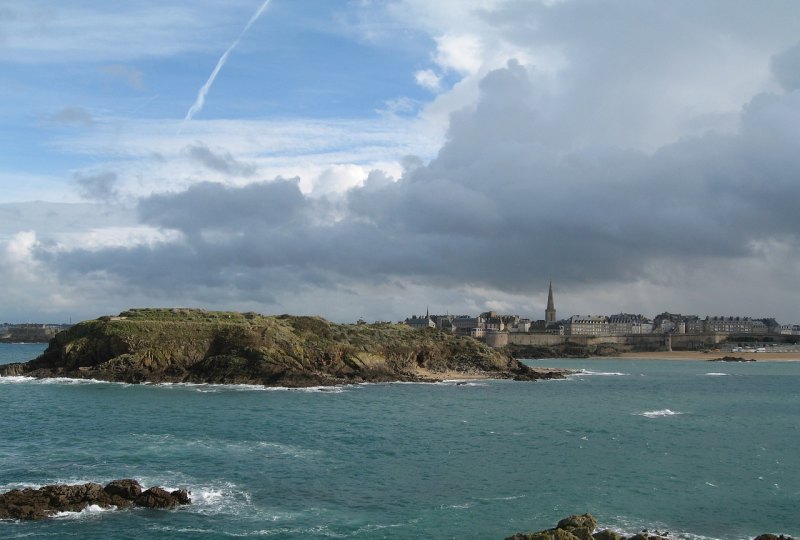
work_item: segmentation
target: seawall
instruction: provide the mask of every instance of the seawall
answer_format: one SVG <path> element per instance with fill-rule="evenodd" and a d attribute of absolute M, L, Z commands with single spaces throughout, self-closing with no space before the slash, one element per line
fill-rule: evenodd
<path fill-rule="evenodd" d="M 527 354 L 562 356 L 591 356 L 595 355 L 606 356 L 627 352 L 644 352 L 678 350 L 691 351 L 712 348 L 725 340 L 729 335 L 720 333 L 704 334 L 651 335 L 603 336 L 566 336 L 543 334 L 508 333 L 507 344 L 513 355 L 520 357 Z M 498 340 L 498 345 L 503 341 Z"/>

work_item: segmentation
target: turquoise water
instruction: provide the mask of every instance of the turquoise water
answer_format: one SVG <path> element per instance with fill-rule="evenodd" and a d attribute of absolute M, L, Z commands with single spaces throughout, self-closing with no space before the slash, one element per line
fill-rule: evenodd
<path fill-rule="evenodd" d="M 106 481 L 123 477 L 192 490 L 195 504 L 177 511 L 86 512 L 37 523 L 0 523 L 0 537 L 161 538 L 218 538 L 222 537 L 412 539 L 419 538 L 500 539 L 517 531 L 544 528 L 570 513 L 592 511 L 603 525 L 630 532 L 651 526 L 687 538 L 747 539 L 765 531 L 800 535 L 800 394 L 800 363 L 727 364 L 696 362 L 581 360 L 533 362 L 590 370 L 567 381 L 524 383 L 489 381 L 470 383 L 365 385 L 332 389 L 268 390 L 242 386 L 134 385 L 0 378 L 0 490 L 56 482 Z"/>
<path fill-rule="evenodd" d="M 37 343 L 15 343 L 11 344 L 5 343 L 0 343 L 0 364 L 6 364 L 16 362 L 22 362 L 30 360 L 38 356 L 46 348 L 47 344 Z"/>

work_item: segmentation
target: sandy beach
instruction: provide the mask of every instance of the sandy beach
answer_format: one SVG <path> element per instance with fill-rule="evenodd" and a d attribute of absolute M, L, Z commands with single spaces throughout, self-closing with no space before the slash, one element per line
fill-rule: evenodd
<path fill-rule="evenodd" d="M 744 352 L 730 352 L 720 351 L 714 352 L 680 351 L 674 351 L 672 352 L 640 352 L 622 353 L 619 357 L 625 359 L 679 360 L 693 360 L 698 361 L 720 359 L 726 356 L 742 358 L 748 360 L 752 359 L 758 361 L 777 361 L 796 362 L 800 361 L 800 352 L 766 352 L 762 353 Z"/>

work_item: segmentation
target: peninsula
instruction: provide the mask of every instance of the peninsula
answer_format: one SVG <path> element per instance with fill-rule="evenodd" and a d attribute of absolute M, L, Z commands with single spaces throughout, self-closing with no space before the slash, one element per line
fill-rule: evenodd
<path fill-rule="evenodd" d="M 300 387 L 374 382 L 415 381 L 419 382 L 455 378 L 513 378 L 519 380 L 563 378 L 565 370 L 529 368 L 518 361 L 471 338 L 451 335 L 434 329 L 421 332 L 404 325 L 385 323 L 346 325 L 335 324 L 318 317 L 279 316 L 173 308 L 169 309 L 132 309 L 115 316 L 107 316 L 77 324 L 55 336 L 41 356 L 29 362 L 0 366 L 0 376 L 64 377 L 133 383 L 185 382 Z"/>

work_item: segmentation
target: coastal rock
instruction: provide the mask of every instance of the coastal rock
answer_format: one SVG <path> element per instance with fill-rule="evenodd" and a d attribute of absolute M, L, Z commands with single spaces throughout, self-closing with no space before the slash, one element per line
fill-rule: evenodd
<path fill-rule="evenodd" d="M 122 497 L 123 499 L 132 500 L 136 499 L 142 492 L 142 486 L 138 481 L 131 479 L 121 479 L 112 481 L 104 487 L 104 491 L 110 495 Z"/>
<path fill-rule="evenodd" d="M 142 492 L 141 486 L 137 481 L 129 479 L 114 480 L 104 487 L 96 483 L 72 485 L 59 484 L 47 485 L 37 489 L 32 488 L 16 489 L 0 495 L 0 520 L 37 520 L 50 517 L 60 512 L 79 512 L 91 506 L 98 506 L 102 508 L 125 508 L 133 505 L 151 508 L 173 508 L 180 505 L 190 504 L 191 500 L 187 490 L 177 490 L 170 493 L 160 488 L 155 488 Z M 150 493 L 146 498 L 142 498 L 146 493 Z"/>
<path fill-rule="evenodd" d="M 169 492 L 159 487 L 153 487 L 139 494 L 134 501 L 136 505 L 141 507 L 167 509 L 190 503 L 189 493 L 185 490 L 177 490 Z"/>
<path fill-rule="evenodd" d="M 596 527 L 597 523 L 595 518 L 591 514 L 587 513 L 582 515 L 573 515 L 559 521 L 556 528 L 571 530 L 577 528 L 586 528 L 593 532 Z"/>
<path fill-rule="evenodd" d="M 535 532 L 525 533 L 520 532 L 506 538 L 506 540 L 574 540 L 578 539 L 587 540 L 670 540 L 670 532 L 651 531 L 645 529 L 629 538 L 607 529 L 592 534 L 597 525 L 597 520 L 589 513 L 580 515 L 573 515 L 559 521 L 556 527 Z M 769 534 L 762 534 L 753 540 L 795 540 L 789 536 Z"/>
<path fill-rule="evenodd" d="M 507 540 L 578 540 L 578 537 L 563 529 L 554 528 L 532 533 L 518 533 L 506 539 Z"/>
<path fill-rule="evenodd" d="M 623 536 L 615 532 L 608 529 L 604 529 L 604 530 L 597 532 L 592 535 L 595 540 L 624 540 Z"/>
<path fill-rule="evenodd" d="M 437 375 L 456 372 L 470 375 L 531 380 L 564 377 L 561 370 L 531 370 L 518 361 L 471 338 L 449 334 L 435 329 L 417 330 L 401 324 L 382 323 L 353 325 L 333 324 L 319 317 L 272 316 L 175 308 L 171 309 L 132 309 L 115 316 L 82 322 L 56 335 L 41 356 L 29 362 L 0 366 L 0 376 L 67 377 L 133 383 L 181 382 L 302 387 L 370 382 L 429 381 Z"/>

